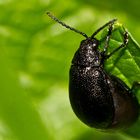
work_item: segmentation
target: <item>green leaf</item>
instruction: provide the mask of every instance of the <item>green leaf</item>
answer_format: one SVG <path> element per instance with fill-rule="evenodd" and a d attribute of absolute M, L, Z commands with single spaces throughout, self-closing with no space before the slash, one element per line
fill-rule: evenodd
<path fill-rule="evenodd" d="M 139 44 L 135 41 L 131 34 L 128 31 L 129 37 L 129 41 L 127 46 L 121 49 L 112 56 L 109 59 L 106 63 L 106 70 L 111 73 L 120 78 L 131 88 L 134 81 L 140 81 L 140 48 Z M 113 50 L 123 43 L 123 37 L 126 30 L 122 25 L 117 23 L 114 28 L 111 38 L 110 45 L 108 49 L 108 53 L 112 52 Z M 140 126 L 140 117 L 137 122 L 131 127 L 123 132 L 125 132 L 125 133 L 132 136 L 133 137 L 140 138 L 140 132 L 139 134 Z M 101 47 L 102 49 L 104 42 L 105 44 L 105 39 L 107 32 L 107 30 L 105 30 L 102 35 L 102 43 Z M 135 94 L 139 100 L 140 98 L 140 94 L 138 94 L 140 90 L 140 87 Z M 139 101 L 140 103 L 140 100 Z"/>
<path fill-rule="evenodd" d="M 8 55 L 4 57 L 0 55 L 1 77 L 1 88 L 5 88 L 1 90 L 0 101 L 0 122 L 7 126 L 8 130 L 2 131 L 3 126 L 0 127 L 0 139 L 9 140 L 16 140 L 11 137 L 11 133 L 20 139 L 26 138 L 26 140 L 41 139 L 47 135 L 47 139 L 56 140 L 80 140 L 91 139 L 102 140 L 109 139 L 122 140 L 131 139 L 131 137 L 125 135 L 119 136 L 114 133 L 112 135 L 101 132 L 89 128 L 78 120 L 71 109 L 68 98 L 68 75 L 69 69 L 73 55 L 79 46 L 80 42 L 83 38 L 81 36 L 62 27 L 57 23 L 53 22 L 50 18 L 45 15 L 45 11 L 50 11 L 60 19 L 73 27 L 78 29 L 90 35 L 100 26 L 112 18 L 117 17 L 122 23 L 126 24 L 130 31 L 135 37 L 139 41 L 140 32 L 139 27 L 140 22 L 139 17 L 139 1 L 120 1 L 122 0 L 115 1 L 107 0 L 104 4 L 102 1 L 94 0 L 84 1 L 86 0 L 77 1 L 73 0 L 69 1 L 61 0 L 58 1 L 54 0 L 32 0 L 28 1 L 22 0 L 23 1 L 15 0 L 0 0 L 0 48 L 3 47 Z M 113 65 L 116 59 L 117 58 L 117 65 L 122 63 L 122 56 L 124 56 L 125 49 L 122 49 L 107 61 L 107 70 L 112 73 L 120 77 L 131 87 L 132 83 L 130 79 L 135 80 L 134 74 L 132 70 L 132 77 L 126 77 L 120 72 L 118 68 L 114 69 Z M 115 37 L 112 36 L 111 45 L 110 49 L 117 48 L 122 42 L 122 36 L 117 28 L 114 34 Z M 134 137 L 139 137 L 139 127 L 132 129 L 127 133 Z M 119 60 L 117 56 L 121 54 L 123 54 Z M 9 108 L 15 112 L 10 114 Z M 128 66 L 123 66 L 125 72 Z M 139 51 L 135 51 L 133 57 L 137 52 L 139 56 Z M 52 136 L 48 139 L 48 132 Z M 47 129 L 47 134 L 44 133 L 45 129 Z M 129 76 L 130 71 L 126 73 Z M 7 59 L 11 61 L 7 63 Z M 3 49 L 0 53 L 3 54 Z M 9 135 L 9 128 L 11 132 Z M 7 91 L 4 90 L 8 87 Z M 36 124 L 36 129 L 35 126 L 32 124 Z M 133 50 L 134 51 L 133 46 L 131 46 Z M 39 110 L 40 116 L 38 113 Z"/>
<path fill-rule="evenodd" d="M 40 116 L 37 111 L 34 107 L 31 101 L 27 95 L 25 93 L 20 86 L 17 78 L 18 74 L 12 69 L 12 65 L 10 60 L 5 56 L 7 56 L 4 49 L 1 48 L 0 51 L 0 67 L 1 65 L 0 72 L 0 91 L 1 89 L 0 96 L 0 114 L 1 118 L 11 131 L 17 139 L 18 140 L 43 140 L 48 139 L 46 128 L 44 126 L 41 120 Z"/>
<path fill-rule="evenodd" d="M 134 81 L 139 81 L 140 79 L 140 47 L 136 41 L 134 39 L 130 33 L 128 31 L 129 37 L 129 41 L 127 46 L 123 48 L 118 51 L 108 59 L 106 63 L 106 67 L 107 71 L 113 74 L 114 74 L 119 77 L 125 82 L 126 82 L 129 87 L 131 87 Z M 110 43 L 108 50 L 108 54 L 111 52 L 116 48 L 120 46 L 123 42 L 123 37 L 125 32 L 124 27 L 120 24 L 116 24 L 113 31 L 111 38 Z M 103 33 L 102 38 L 102 43 L 101 47 L 103 47 L 103 46 L 105 39 L 106 34 L 107 33 Z M 104 31 L 106 32 L 106 30 Z"/>

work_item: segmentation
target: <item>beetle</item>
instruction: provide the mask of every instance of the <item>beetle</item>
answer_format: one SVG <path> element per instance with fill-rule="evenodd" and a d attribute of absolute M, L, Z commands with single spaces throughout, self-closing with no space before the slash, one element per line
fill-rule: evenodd
<path fill-rule="evenodd" d="M 119 50 L 127 46 L 129 39 L 129 34 L 125 29 L 124 34 L 124 38 L 123 43 L 109 54 L 107 53 L 107 49 L 109 45 L 110 38 L 113 30 L 113 26 L 117 19 L 113 19 L 102 26 L 98 29 L 89 37 L 84 33 L 66 24 L 58 19 L 49 12 L 47 12 L 48 16 L 63 26 L 71 30 L 80 34 L 87 39 L 81 41 L 80 46 L 74 55 L 70 69 L 69 76 L 69 96 L 71 105 L 74 112 L 79 119 L 88 126 L 93 127 L 98 129 L 109 130 L 122 129 L 126 128 L 130 126 L 138 119 L 139 113 L 139 104 L 134 92 L 135 87 L 140 87 L 140 82 L 134 82 L 130 89 L 122 80 L 115 76 L 105 70 L 104 65 L 105 61 L 113 55 Z M 99 49 L 100 40 L 94 37 L 103 29 L 108 26 L 108 34 L 107 32 L 104 48 L 102 52 Z"/>

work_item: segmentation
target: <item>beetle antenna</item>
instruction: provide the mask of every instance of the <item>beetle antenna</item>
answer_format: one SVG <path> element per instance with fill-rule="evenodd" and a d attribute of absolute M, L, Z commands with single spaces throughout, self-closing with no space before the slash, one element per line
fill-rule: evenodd
<path fill-rule="evenodd" d="M 51 12 L 47 12 L 46 14 L 55 21 L 62 25 L 63 26 L 73 31 L 82 35 L 86 38 L 88 38 L 88 36 L 84 33 L 72 27 L 71 27 L 63 22 L 61 21 L 50 13 Z"/>
<path fill-rule="evenodd" d="M 111 24 L 114 24 L 115 21 L 117 21 L 117 19 L 114 19 L 108 22 L 98 29 L 92 34 L 91 38 L 95 38 L 93 37 L 102 30 L 102 29 Z"/>

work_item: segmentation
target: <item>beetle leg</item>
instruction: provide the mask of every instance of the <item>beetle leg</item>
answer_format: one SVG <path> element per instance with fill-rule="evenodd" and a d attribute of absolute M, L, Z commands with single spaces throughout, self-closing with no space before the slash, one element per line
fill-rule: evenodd
<path fill-rule="evenodd" d="M 113 50 L 110 54 L 105 56 L 106 60 L 107 59 L 110 57 L 116 52 L 127 45 L 128 43 L 128 33 L 129 32 L 125 31 L 124 36 L 124 40 L 122 44 L 117 48 Z"/>
<path fill-rule="evenodd" d="M 107 49 L 109 45 L 110 38 L 113 28 L 113 24 L 115 23 L 111 23 L 109 26 L 108 33 L 106 37 L 106 39 L 104 49 L 102 53 L 105 57 L 106 55 Z"/>

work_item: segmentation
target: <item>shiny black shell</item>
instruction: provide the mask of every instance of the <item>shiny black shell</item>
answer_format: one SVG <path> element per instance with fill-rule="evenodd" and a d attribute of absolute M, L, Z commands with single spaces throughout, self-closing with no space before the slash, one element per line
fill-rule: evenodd
<path fill-rule="evenodd" d="M 138 102 L 136 98 L 132 92 L 126 84 L 118 78 L 108 73 L 104 69 L 104 61 L 105 59 L 101 52 L 98 49 L 98 39 L 92 39 L 88 38 L 88 39 L 82 41 L 80 46 L 74 56 L 70 70 L 69 79 L 69 92 L 70 102 L 72 106 L 73 110 L 79 119 L 90 127 L 94 127 L 100 129 L 110 129 L 114 128 L 115 129 L 126 128 L 137 120 L 139 113 L 139 106 Z"/>

